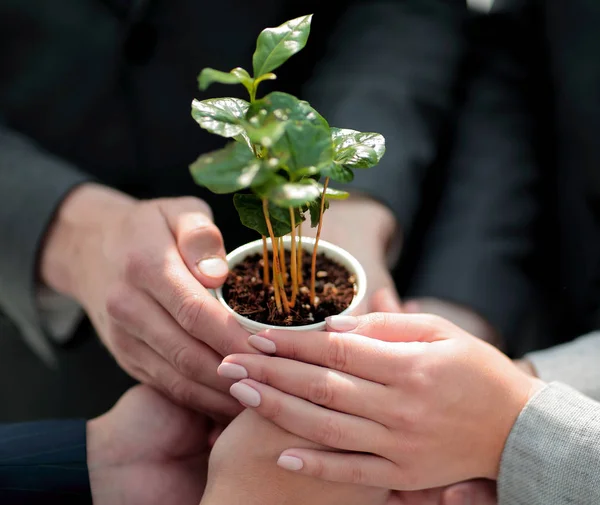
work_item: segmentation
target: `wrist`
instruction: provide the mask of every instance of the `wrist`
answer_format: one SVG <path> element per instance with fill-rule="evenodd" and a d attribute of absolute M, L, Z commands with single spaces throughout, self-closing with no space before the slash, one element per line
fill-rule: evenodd
<path fill-rule="evenodd" d="M 103 230 L 107 223 L 113 222 L 133 205 L 135 200 L 125 194 L 97 184 L 88 183 L 75 188 L 64 200 L 58 209 L 48 230 L 41 250 L 39 267 L 42 283 L 58 292 L 77 299 L 76 281 L 84 271 L 82 264 L 92 250 L 97 247 Z"/>

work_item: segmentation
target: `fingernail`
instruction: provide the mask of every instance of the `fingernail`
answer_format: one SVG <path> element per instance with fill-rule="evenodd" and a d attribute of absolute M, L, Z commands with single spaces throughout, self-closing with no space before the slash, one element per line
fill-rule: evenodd
<path fill-rule="evenodd" d="M 339 331 L 350 331 L 355 329 L 358 325 L 358 319 L 353 316 L 340 315 L 325 317 L 328 328 L 332 330 Z"/>
<path fill-rule="evenodd" d="M 210 258 L 204 259 L 198 262 L 198 268 L 201 273 L 209 277 L 216 278 L 220 278 L 225 276 L 229 273 L 229 268 L 227 262 L 223 258 L 219 257 L 214 257 Z"/>
<path fill-rule="evenodd" d="M 256 335 L 251 335 L 248 339 L 249 343 L 258 350 L 265 353 L 272 354 L 276 352 L 276 346 L 274 342 L 266 338 Z"/>
<path fill-rule="evenodd" d="M 243 366 L 231 363 L 223 363 L 218 367 L 217 371 L 219 375 L 226 378 L 240 380 L 248 377 L 248 372 Z"/>
<path fill-rule="evenodd" d="M 302 469 L 304 465 L 303 461 L 299 458 L 291 456 L 281 455 L 277 461 L 277 465 L 284 469 L 293 471 L 297 471 Z"/>
<path fill-rule="evenodd" d="M 231 386 L 230 390 L 230 394 L 235 398 L 241 403 L 246 406 L 251 407 L 258 407 L 261 402 L 261 397 L 258 391 L 243 383 L 236 383 Z"/>

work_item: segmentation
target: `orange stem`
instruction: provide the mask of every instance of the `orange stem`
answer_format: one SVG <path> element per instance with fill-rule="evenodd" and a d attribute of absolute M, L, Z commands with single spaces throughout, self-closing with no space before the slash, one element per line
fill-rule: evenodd
<path fill-rule="evenodd" d="M 288 278 L 287 277 L 287 270 L 286 265 L 285 250 L 283 242 L 283 237 L 279 237 L 278 240 L 278 245 L 280 256 L 281 273 L 282 275 L 283 285 L 285 286 L 287 283 Z"/>
<path fill-rule="evenodd" d="M 274 295 L 277 309 L 281 314 L 282 310 L 282 306 L 280 294 L 278 270 L 279 257 L 277 249 L 277 245 L 270 220 L 268 208 L 268 203 L 265 198 L 263 201 L 263 211 L 272 245 L 273 269 L 273 281 Z"/>
<path fill-rule="evenodd" d="M 263 246 L 263 284 L 266 288 L 270 283 L 269 272 L 269 257 L 268 253 L 267 240 L 265 236 L 262 236 Z"/>
<path fill-rule="evenodd" d="M 291 251 L 290 266 L 292 286 L 292 292 L 291 299 L 290 303 L 292 307 L 295 306 L 298 289 L 298 285 L 297 276 L 298 273 L 297 269 L 296 246 L 295 221 L 295 216 L 294 209 L 290 207 L 291 233 Z"/>
<path fill-rule="evenodd" d="M 302 220 L 298 227 L 298 250 L 297 257 L 298 261 L 297 268 L 297 273 L 298 285 L 301 285 L 303 282 L 303 258 L 302 235 Z"/>
<path fill-rule="evenodd" d="M 318 251 L 318 243 L 320 236 L 322 228 L 324 209 L 325 208 L 326 192 L 328 185 L 329 181 L 329 177 L 327 177 L 324 183 L 322 196 L 320 209 L 319 220 L 314 246 L 312 257 L 311 270 L 310 295 L 310 303 L 314 306 L 315 299 L 316 293 L 315 294 L 316 286 L 316 263 Z"/>

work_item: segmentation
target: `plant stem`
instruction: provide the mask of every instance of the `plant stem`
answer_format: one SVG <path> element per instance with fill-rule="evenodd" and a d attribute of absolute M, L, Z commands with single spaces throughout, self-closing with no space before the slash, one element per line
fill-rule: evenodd
<path fill-rule="evenodd" d="M 311 271 L 310 294 L 310 302 L 314 307 L 315 300 L 316 278 L 316 263 L 318 251 L 318 243 L 320 236 L 322 228 L 326 197 L 326 192 L 329 182 L 329 177 L 327 177 L 324 183 L 321 201 L 319 219 L 313 252 L 312 256 Z"/>
<path fill-rule="evenodd" d="M 266 237 L 262 235 L 263 247 L 263 284 L 265 288 L 269 285 L 270 281 L 269 276 L 269 259 L 267 243 Z"/>
<path fill-rule="evenodd" d="M 303 258 L 302 235 L 302 220 L 298 227 L 298 247 L 297 258 L 298 262 L 297 267 L 297 277 L 299 286 L 303 284 Z"/>
<path fill-rule="evenodd" d="M 291 299 L 290 303 L 292 307 L 296 305 L 296 299 L 298 291 L 298 279 L 297 281 L 298 274 L 296 252 L 296 244 L 295 221 L 295 215 L 294 210 L 291 206 L 289 209 L 290 213 L 291 227 L 291 251 L 290 266 L 292 286 L 292 292 Z"/>
<path fill-rule="evenodd" d="M 280 290 L 282 304 L 284 310 L 287 315 L 290 311 L 290 307 L 285 289 L 285 282 L 282 273 L 282 268 L 284 268 L 285 262 L 284 249 L 282 236 L 277 239 L 277 254 L 280 258 L 278 270 L 277 274 L 278 276 L 278 283 Z"/>
<path fill-rule="evenodd" d="M 280 257 L 280 264 L 281 268 L 280 269 L 282 276 L 284 286 L 286 285 L 288 280 L 287 273 L 286 263 L 285 252 L 283 241 L 283 237 L 278 237 L 278 246 Z"/>
<path fill-rule="evenodd" d="M 273 231 L 269 215 L 268 206 L 268 201 L 263 198 L 263 211 L 269 234 L 272 244 L 273 270 L 273 283 L 274 293 L 277 309 L 281 314 L 282 308 L 279 285 L 279 278 L 278 274 L 279 270 L 279 257 L 277 249 L 277 243 Z"/>

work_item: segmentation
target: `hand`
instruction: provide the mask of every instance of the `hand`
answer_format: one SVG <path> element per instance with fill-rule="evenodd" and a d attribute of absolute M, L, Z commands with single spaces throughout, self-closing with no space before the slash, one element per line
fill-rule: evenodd
<path fill-rule="evenodd" d="M 79 187 L 63 203 L 49 233 L 41 258 L 42 279 L 51 287 L 78 300 L 85 309 L 103 342 L 123 369 L 136 379 L 159 389 L 176 402 L 209 413 L 216 418 L 226 421 L 241 411 L 239 407 L 226 393 L 232 382 L 218 377 L 216 369 L 222 357 L 232 352 L 254 352 L 246 341 L 248 335 L 207 290 L 221 285 L 228 272 L 221 234 L 212 221 L 210 208 L 197 198 L 180 198 L 139 201 L 105 187 L 90 184 Z"/>
<path fill-rule="evenodd" d="M 483 317 L 468 307 L 444 300 L 434 298 L 408 299 L 403 305 L 403 312 L 408 313 L 425 313 L 437 315 L 452 322 L 467 332 L 491 344 L 502 350 L 504 344 L 501 336 L 495 328 Z"/>
<path fill-rule="evenodd" d="M 199 414 L 176 406 L 148 386 L 137 386 L 126 393 L 111 411 L 87 423 L 87 448 L 88 464 L 93 501 L 94 505 L 174 505 L 198 503 L 204 491 L 208 462 L 208 442 L 207 419 Z"/>
<path fill-rule="evenodd" d="M 294 333 L 274 331 L 251 337 L 251 343 L 267 337 L 279 357 L 240 355 L 228 356 L 218 372 L 229 377 L 234 369 L 238 377 L 250 377 L 231 387 L 231 392 L 246 405 L 290 432 L 329 447 L 355 452 L 351 454 L 291 449 L 283 454 L 295 460 L 301 473 L 341 482 L 353 482 L 405 490 L 433 488 L 480 477 L 496 479 L 505 442 L 517 417 L 528 400 L 544 384 L 515 367 L 511 360 L 490 345 L 468 334 L 448 321 L 429 315 L 372 314 L 356 318 L 330 318 L 329 324 L 334 330 L 337 322 L 343 323 L 345 334 L 321 332 Z"/>
<path fill-rule="evenodd" d="M 380 293 L 376 295 L 384 306 L 383 310 L 392 312 L 398 310 L 399 299 L 390 270 L 400 253 L 401 233 L 392 212 L 382 204 L 368 197 L 360 195 L 354 195 L 344 201 L 330 201 L 330 207 L 324 217 L 321 238 L 343 248 L 358 259 L 365 270 L 368 279 L 365 311 L 372 311 L 373 294 L 382 291 L 386 294 Z M 312 237 L 316 236 L 316 229 L 304 224 L 303 235 Z"/>
<path fill-rule="evenodd" d="M 471 481 L 457 484 L 449 487 L 443 491 L 440 505 L 498 505 L 496 486 L 496 482 L 482 479 Z"/>
<path fill-rule="evenodd" d="M 320 448 L 318 445 L 299 438 L 283 430 L 250 410 L 246 410 L 231 423 L 220 436 L 211 452 L 207 488 L 200 505 L 307 505 L 385 505 L 389 494 L 388 490 L 371 487 L 327 482 L 286 471 L 278 467 L 275 463 L 282 450 L 291 445 L 308 448 Z"/>

